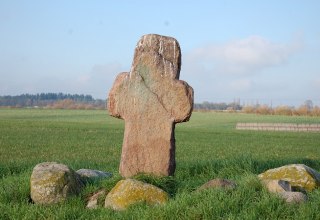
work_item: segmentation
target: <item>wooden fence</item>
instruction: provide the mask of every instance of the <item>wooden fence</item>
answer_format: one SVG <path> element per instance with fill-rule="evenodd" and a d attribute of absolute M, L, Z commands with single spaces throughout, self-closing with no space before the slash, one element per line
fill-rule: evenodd
<path fill-rule="evenodd" d="M 282 131 L 301 132 L 320 132 L 320 124 L 305 124 L 285 123 L 237 123 L 236 125 L 236 129 L 239 130 L 248 130 L 267 131 Z"/>

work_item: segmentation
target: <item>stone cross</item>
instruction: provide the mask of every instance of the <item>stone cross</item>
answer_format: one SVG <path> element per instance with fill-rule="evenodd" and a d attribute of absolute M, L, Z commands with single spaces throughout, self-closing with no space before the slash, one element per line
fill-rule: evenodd
<path fill-rule="evenodd" d="M 132 66 L 129 73 L 125 72 L 118 75 L 109 94 L 108 101 L 108 110 L 110 115 L 125 120 L 125 128 L 119 173 L 124 177 L 129 177 L 140 173 L 151 174 L 159 176 L 173 175 L 175 170 L 175 140 L 174 131 L 176 123 L 188 121 L 191 115 L 193 107 L 193 89 L 186 82 L 179 80 L 179 76 L 181 64 L 181 53 L 179 43 L 174 38 L 152 34 L 142 36 L 136 47 Z"/>

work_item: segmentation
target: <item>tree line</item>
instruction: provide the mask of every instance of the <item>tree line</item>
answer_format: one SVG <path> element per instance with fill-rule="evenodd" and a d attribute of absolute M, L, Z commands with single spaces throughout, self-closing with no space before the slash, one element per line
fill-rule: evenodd
<path fill-rule="evenodd" d="M 316 117 L 320 116 L 320 107 L 313 104 L 312 100 L 307 100 L 301 105 L 296 107 L 292 106 L 280 105 L 281 106 L 272 107 L 265 105 L 255 104 L 257 105 L 240 105 L 239 102 L 235 102 L 227 104 L 228 103 L 216 103 L 204 102 L 200 104 L 194 104 L 194 111 L 220 111 L 235 112 L 239 112 L 249 114 L 272 115 L 276 115 L 299 116 L 316 116 Z"/>
<path fill-rule="evenodd" d="M 22 108 L 26 107 L 41 108 L 66 109 L 106 109 L 106 100 L 94 99 L 91 95 L 77 94 L 51 93 L 39 93 L 37 94 L 25 94 L 14 96 L 6 95 L 8 96 L 0 96 L 0 107 L 11 107 Z M 280 106 L 273 108 L 266 105 L 240 105 L 239 101 L 228 103 L 220 102 L 222 103 L 204 102 L 194 104 L 194 111 L 218 111 L 239 112 L 252 114 L 275 115 L 299 115 L 320 116 L 320 106 L 314 106 L 311 100 L 306 100 L 300 107 Z"/>
<path fill-rule="evenodd" d="M 100 108 L 105 108 L 106 104 L 105 100 L 98 99 L 94 99 L 91 95 L 77 94 L 51 93 L 39 93 L 37 94 L 25 94 L 13 96 L 9 95 L 5 96 L 0 96 L 0 106 L 5 107 L 15 107 L 19 108 L 26 107 L 42 107 L 53 108 L 76 109 Z M 216 110 L 241 110 L 242 106 L 238 103 L 218 103 L 205 102 L 201 103 L 194 103 L 194 110 L 201 110 L 205 111 Z"/>
<path fill-rule="evenodd" d="M 226 103 L 223 102 L 219 103 L 215 103 L 204 101 L 206 102 L 199 103 L 195 103 L 194 106 L 194 110 L 201 110 L 205 111 L 216 110 L 220 111 L 227 110 L 232 110 L 237 111 L 242 109 L 242 107 L 238 102 Z"/>
<path fill-rule="evenodd" d="M 74 103 L 83 104 L 90 104 L 96 106 L 101 105 L 105 106 L 105 100 L 95 99 L 90 95 L 78 94 L 51 93 L 39 93 L 37 94 L 25 94 L 13 96 L 9 95 L 4 96 L 0 96 L 0 106 L 17 107 L 46 107 L 54 106 L 54 104 L 60 103 L 65 100 L 69 100 L 68 103 L 76 104 Z"/>

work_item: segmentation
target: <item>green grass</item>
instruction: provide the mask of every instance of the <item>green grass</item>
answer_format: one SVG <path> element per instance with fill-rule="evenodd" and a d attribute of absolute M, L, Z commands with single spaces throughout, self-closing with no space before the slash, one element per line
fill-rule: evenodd
<path fill-rule="evenodd" d="M 268 193 L 261 185 L 256 175 L 267 169 L 291 163 L 303 163 L 320 171 L 320 133 L 265 132 L 243 131 L 235 130 L 235 123 L 240 122 L 279 122 L 302 123 L 320 123 L 320 117 L 263 116 L 223 113 L 193 113 L 190 122 L 176 125 L 176 172 L 174 177 L 155 178 L 141 175 L 135 178 L 160 186 L 171 195 L 171 199 L 165 206 L 149 207 L 144 204 L 138 204 L 123 212 L 117 212 L 107 209 L 85 210 L 85 199 L 89 194 L 101 188 L 111 189 L 120 178 L 118 170 L 123 134 L 124 122 L 108 116 L 107 111 L 71 110 L 0 109 L 0 219 L 320 219 L 320 189 L 309 193 L 309 200 L 306 204 L 298 205 L 287 204 L 275 196 Z M 33 168 L 36 164 L 45 161 L 54 161 L 66 164 L 74 169 L 87 168 L 103 170 L 114 173 L 112 178 L 87 185 L 80 195 L 69 200 L 65 203 L 49 206 L 34 205 L 30 203 L 29 179 Z M 196 188 L 213 178 L 227 178 L 236 181 L 239 187 L 233 191 L 211 190 L 200 192 L 193 192 Z"/>

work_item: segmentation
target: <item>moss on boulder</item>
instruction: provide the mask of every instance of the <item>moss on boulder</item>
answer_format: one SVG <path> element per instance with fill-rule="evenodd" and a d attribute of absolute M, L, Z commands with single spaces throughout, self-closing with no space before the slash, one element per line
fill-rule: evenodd
<path fill-rule="evenodd" d="M 111 208 L 115 210 L 125 210 L 129 206 L 141 202 L 145 202 L 149 205 L 153 205 L 162 204 L 168 201 L 169 197 L 167 193 L 161 189 L 157 187 L 150 184 L 144 183 L 140 181 L 132 179 L 125 179 L 127 180 L 122 180 L 118 182 L 114 188 L 110 191 L 106 198 L 105 203 L 105 208 Z"/>
<path fill-rule="evenodd" d="M 260 179 L 265 180 L 284 180 L 289 182 L 292 187 L 300 187 L 308 191 L 311 191 L 317 187 L 320 186 L 320 175 L 318 172 L 311 168 L 303 164 L 290 164 L 292 165 L 288 165 L 273 169 L 268 170 L 258 175 Z"/>
<path fill-rule="evenodd" d="M 46 162 L 38 164 L 34 168 L 31 177 L 30 181 L 31 185 L 31 197 L 34 203 L 39 204 L 52 204 L 60 202 L 66 200 L 70 196 L 78 194 L 81 190 L 83 184 L 78 174 L 66 165 L 53 162 Z"/>

